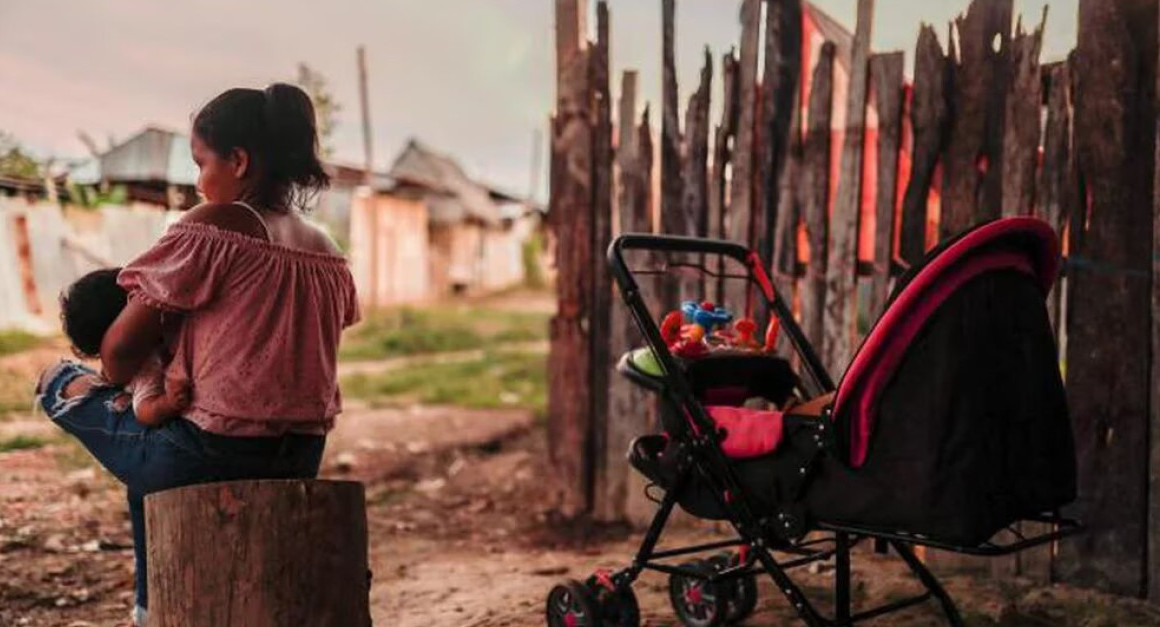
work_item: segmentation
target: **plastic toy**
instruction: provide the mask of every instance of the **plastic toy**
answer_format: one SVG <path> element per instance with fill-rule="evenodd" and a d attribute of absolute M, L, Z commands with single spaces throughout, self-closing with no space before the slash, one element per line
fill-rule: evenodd
<path fill-rule="evenodd" d="M 710 335 L 717 327 L 726 325 L 733 320 L 733 315 L 727 310 L 717 307 L 711 302 L 707 301 L 700 303 L 693 301 L 687 301 L 682 304 L 681 310 L 685 317 L 685 323 L 701 326 L 706 335 Z"/>
<path fill-rule="evenodd" d="M 757 327 L 756 323 L 752 319 L 746 318 L 741 318 L 734 325 L 735 336 L 732 341 L 732 346 L 736 348 L 750 350 L 758 350 L 763 347 L 754 337 Z"/>
<path fill-rule="evenodd" d="M 672 311 L 666 315 L 661 324 L 660 329 L 660 333 L 666 344 L 671 348 L 673 344 L 680 340 L 681 328 L 683 320 L 683 313 L 676 311 Z"/>
<path fill-rule="evenodd" d="M 763 351 L 772 353 L 776 351 L 777 344 L 780 328 L 780 320 L 775 316 L 770 318 L 771 319 L 766 331 L 765 340 Z"/>

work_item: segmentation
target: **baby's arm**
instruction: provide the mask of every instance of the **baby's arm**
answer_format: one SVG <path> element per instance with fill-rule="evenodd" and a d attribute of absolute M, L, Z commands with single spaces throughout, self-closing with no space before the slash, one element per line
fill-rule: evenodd
<path fill-rule="evenodd" d="M 154 356 L 149 359 L 143 367 L 142 371 L 133 381 L 133 406 L 137 422 L 147 426 L 157 426 L 169 419 L 178 416 L 188 408 L 190 403 L 190 395 L 188 385 L 183 384 L 173 385 L 167 391 L 164 368 L 159 359 Z"/>

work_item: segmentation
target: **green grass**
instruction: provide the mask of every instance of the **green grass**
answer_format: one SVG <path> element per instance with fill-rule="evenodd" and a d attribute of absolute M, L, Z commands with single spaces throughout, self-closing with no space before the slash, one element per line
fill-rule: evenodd
<path fill-rule="evenodd" d="M 429 353 L 438 353 L 498 347 L 507 344 L 541 340 L 547 337 L 548 314 L 534 312 L 522 312 L 466 306 L 406 307 L 368 314 L 365 321 L 344 336 L 339 358 L 346 360 L 368 360 Z"/>
<path fill-rule="evenodd" d="M 398 404 L 412 402 L 427 404 L 441 404 L 480 409 L 515 407 L 531 409 L 541 416 L 546 413 L 547 393 L 546 356 L 540 353 L 526 352 L 500 352 L 486 351 L 482 358 L 460 362 L 419 364 L 384 373 L 351 375 L 342 380 L 343 396 L 365 400 L 373 404 Z"/>
<path fill-rule="evenodd" d="M 0 355 L 5 355 L 20 352 L 37 346 L 41 341 L 40 337 L 18 330 L 0 330 Z"/>
<path fill-rule="evenodd" d="M 49 443 L 46 439 L 34 436 L 18 435 L 4 440 L 0 440 L 0 453 L 12 451 L 39 448 Z"/>
<path fill-rule="evenodd" d="M 25 376 L 9 370 L 0 369 L 0 415 L 16 411 L 27 411 L 32 407 L 33 397 L 32 391 L 34 384 Z"/>

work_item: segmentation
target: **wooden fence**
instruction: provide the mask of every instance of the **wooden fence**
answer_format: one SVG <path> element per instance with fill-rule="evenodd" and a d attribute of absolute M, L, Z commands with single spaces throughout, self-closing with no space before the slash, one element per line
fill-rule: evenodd
<path fill-rule="evenodd" d="M 1078 45 L 1065 61 L 1040 65 L 1043 21 L 1030 31 L 1013 23 L 1013 0 L 974 0 L 950 27 L 950 46 L 943 48 L 930 25 L 922 27 L 915 46 L 913 80 L 904 83 L 902 52 L 871 53 L 869 45 L 874 1 L 859 0 L 856 27 L 849 40 L 810 45 L 825 17 L 802 0 L 742 0 L 740 48 L 722 55 L 714 87 L 714 59 L 709 52 L 681 123 L 675 67 L 674 0 L 660 0 L 663 28 L 659 155 L 655 160 L 649 105 L 638 115 L 636 71 L 623 72 L 614 118 L 607 2 L 597 4 L 595 40 L 590 41 L 586 0 L 556 0 L 558 80 L 552 139 L 551 216 L 557 236 L 559 311 L 552 323 L 549 436 L 551 456 L 564 482 L 566 513 L 639 521 L 651 511 L 623 457 L 630 438 L 651 429 L 650 399 L 610 374 L 616 357 L 638 338 L 614 293 L 603 253 L 615 232 L 650 231 L 729 238 L 759 248 L 830 370 L 839 375 L 860 341 L 858 318 L 875 319 L 898 272 L 919 259 L 936 242 L 992 217 L 1032 214 L 1051 222 L 1066 242 L 1065 275 L 1048 304 L 1058 328 L 1070 407 L 1078 448 L 1080 497 L 1073 509 L 1091 528 L 1084 536 L 990 566 L 1000 572 L 1066 581 L 1160 601 L 1160 367 L 1151 367 L 1160 346 L 1160 211 L 1157 112 L 1158 0 L 1079 0 Z M 697 288 L 676 283 L 661 291 L 670 301 Z M 711 93 L 722 97 L 722 117 L 709 122 Z"/>

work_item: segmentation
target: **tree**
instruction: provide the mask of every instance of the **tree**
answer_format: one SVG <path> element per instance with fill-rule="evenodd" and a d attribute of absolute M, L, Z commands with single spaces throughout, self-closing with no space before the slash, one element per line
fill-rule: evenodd
<path fill-rule="evenodd" d="M 9 133 L 0 130 L 0 176 L 15 178 L 38 179 L 42 176 L 42 168 L 40 163 L 26 152 L 18 140 Z"/>
<path fill-rule="evenodd" d="M 336 125 L 337 115 L 342 109 L 341 105 L 337 102 L 328 87 L 326 78 L 306 64 L 300 62 L 298 66 L 296 83 L 309 95 L 315 108 L 316 122 L 323 157 L 330 157 L 334 150 L 330 142 L 333 131 Z"/>

